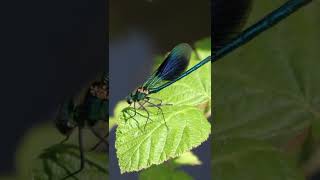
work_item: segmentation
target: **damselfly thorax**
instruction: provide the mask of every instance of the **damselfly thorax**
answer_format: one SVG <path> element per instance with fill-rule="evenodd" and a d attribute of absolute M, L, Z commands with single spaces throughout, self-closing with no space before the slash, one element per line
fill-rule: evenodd
<path fill-rule="evenodd" d="M 150 93 L 148 89 L 144 87 L 139 87 L 128 96 L 127 97 L 126 99 L 129 106 L 133 105 L 133 107 L 134 113 L 129 117 L 134 118 L 134 117 L 136 114 L 140 114 L 140 116 L 142 116 L 146 118 L 146 122 L 144 126 L 144 130 L 149 120 L 151 120 L 149 110 L 145 107 L 153 107 L 158 109 L 158 113 L 156 114 L 161 114 L 164 121 L 166 127 L 168 128 L 165 121 L 164 114 L 161 108 L 161 106 L 166 105 L 172 105 L 170 104 L 163 104 L 161 99 L 160 99 L 149 97 Z M 146 116 L 137 112 L 136 109 L 139 109 L 144 111 L 145 113 L 146 111 Z"/>
<path fill-rule="evenodd" d="M 148 97 L 149 93 L 149 90 L 143 87 L 139 87 L 130 94 L 129 95 L 126 99 L 128 104 L 131 105 L 131 104 L 136 102 L 139 103 L 141 101 L 146 101 L 144 100 Z"/>

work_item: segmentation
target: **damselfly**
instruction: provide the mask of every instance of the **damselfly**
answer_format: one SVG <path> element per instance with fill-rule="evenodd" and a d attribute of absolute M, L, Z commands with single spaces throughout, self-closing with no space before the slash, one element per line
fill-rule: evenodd
<path fill-rule="evenodd" d="M 150 102 L 150 94 L 156 93 L 190 74 L 202 66 L 210 61 L 214 62 L 223 57 L 237 48 L 248 42 L 263 32 L 270 28 L 296 11 L 305 5 L 312 1 L 310 0 L 290 0 L 269 14 L 252 26 L 250 27 L 235 38 L 222 47 L 217 46 L 213 46 L 214 50 L 212 57 L 210 56 L 204 59 L 194 66 L 189 69 L 190 70 L 185 71 L 188 65 L 191 52 L 192 51 L 189 45 L 185 44 L 181 44 L 176 46 L 171 52 L 160 66 L 144 84 L 138 88 L 133 92 L 126 97 L 127 101 L 131 106 L 132 102 L 135 110 L 136 108 L 136 103 L 140 106 L 139 108 L 147 112 L 147 121 L 150 115 L 148 111 L 144 106 L 146 104 L 159 108 L 161 110 L 160 106 L 163 105 L 161 100 L 156 104 Z M 251 2 L 247 0 L 246 5 L 247 5 Z M 215 32 L 213 32 L 213 36 L 215 36 Z M 132 117 L 136 114 L 136 110 L 134 114 Z M 214 16 L 213 21 L 214 23 Z"/>
<path fill-rule="evenodd" d="M 84 100 L 80 103 L 76 105 L 73 97 L 64 102 L 59 109 L 55 123 L 56 126 L 59 131 L 67 137 L 60 143 L 63 143 L 67 141 L 75 128 L 79 129 L 78 130 L 78 138 L 80 158 L 80 164 L 79 169 L 65 176 L 63 180 L 73 176 L 80 172 L 84 169 L 85 165 L 85 161 L 83 145 L 83 128 L 88 127 L 91 131 L 100 141 L 91 149 L 95 149 L 102 142 L 106 144 L 108 150 L 108 143 L 105 138 L 109 135 L 107 134 L 104 138 L 92 127 L 99 121 L 107 121 L 108 115 L 108 84 L 107 77 L 103 77 L 102 80 L 93 82 L 90 86 L 85 95 Z"/>
<path fill-rule="evenodd" d="M 150 116 L 149 112 L 144 105 L 148 105 L 151 106 L 156 107 L 161 111 L 163 110 L 159 107 L 163 105 L 162 100 L 160 99 L 151 98 L 149 95 L 157 92 L 162 89 L 169 83 L 181 76 L 181 75 L 186 69 L 188 67 L 192 49 L 188 44 L 182 43 L 173 48 L 173 49 L 163 62 L 145 83 L 127 96 L 126 100 L 127 100 L 128 104 L 133 104 L 134 109 L 137 108 L 136 104 L 138 104 L 140 109 L 143 109 L 147 114 L 147 122 Z M 160 103 L 154 103 L 149 100 L 154 99 Z M 136 110 L 134 114 L 132 117 L 136 115 Z M 148 123 L 146 122 L 145 126 Z"/>

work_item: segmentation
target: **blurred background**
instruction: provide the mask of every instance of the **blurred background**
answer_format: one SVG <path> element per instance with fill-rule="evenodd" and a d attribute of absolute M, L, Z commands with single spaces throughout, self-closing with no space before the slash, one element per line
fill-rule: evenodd
<path fill-rule="evenodd" d="M 110 93 L 111 93 L 109 110 L 111 117 L 116 103 L 125 98 L 128 94 L 145 81 L 150 74 L 153 66 L 156 55 L 163 55 L 168 52 L 176 45 L 183 42 L 191 44 L 203 38 L 210 37 L 211 31 L 211 2 L 208 0 L 192 1 L 176 0 L 141 0 L 137 1 L 125 0 L 109 0 L 109 31 L 109 51 Z M 203 163 L 201 166 L 186 167 L 183 169 L 195 179 L 210 179 L 210 162 L 207 160 L 210 159 L 210 140 L 198 147 L 194 151 Z M 110 136 L 110 179 L 117 179 L 121 180 L 129 179 L 131 180 L 138 179 L 138 173 L 127 173 L 120 176 L 120 171 L 115 153 L 114 145 L 115 137 L 114 133 L 116 129 L 112 129 Z"/>
<path fill-rule="evenodd" d="M 0 137 L 1 146 L 0 151 L 0 176 L 13 176 L 28 167 L 28 160 L 24 168 L 17 162 L 23 159 L 35 158 L 29 152 L 38 152 L 42 150 L 41 144 L 55 144 L 62 136 L 54 129 L 53 122 L 57 108 L 64 98 L 71 96 L 83 88 L 100 73 L 108 67 L 106 60 L 106 42 L 107 38 L 106 21 L 106 1 L 77 0 L 65 1 L 60 0 L 50 1 L 30 0 L 32 1 L 4 1 L 0 3 L 0 20 L 1 24 L 0 35 L 0 57 L 1 61 L 0 72 L 0 81 L 2 85 L 0 92 L 1 105 L 0 112 L 1 116 Z M 24 147 L 27 138 L 31 136 L 36 139 L 28 140 L 29 148 Z M 39 127 L 46 127 L 46 129 L 39 130 Z M 42 131 L 35 136 L 31 134 Z M 16 158 L 16 153 L 21 155 Z"/>
<path fill-rule="evenodd" d="M 310 180 L 318 180 L 320 167 L 319 144 L 319 103 L 320 81 L 319 77 L 320 56 L 319 52 L 320 42 L 319 32 L 320 6 L 318 1 L 314 1 L 266 32 L 262 34 L 246 45 L 233 52 L 222 60 L 215 63 L 213 67 L 213 95 L 215 111 L 214 117 L 215 127 L 213 133 L 212 150 L 212 167 L 213 179 L 244 179 L 248 180 L 263 179 L 281 180 L 285 179 Z M 283 4 L 287 0 L 272 1 L 240 0 L 236 1 L 228 0 L 215 0 L 213 21 L 214 27 L 213 40 L 216 50 L 239 32 L 257 21 L 276 8 Z"/>

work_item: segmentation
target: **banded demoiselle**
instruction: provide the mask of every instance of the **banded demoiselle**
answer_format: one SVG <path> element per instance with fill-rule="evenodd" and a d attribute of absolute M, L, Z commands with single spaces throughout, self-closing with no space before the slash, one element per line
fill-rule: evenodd
<path fill-rule="evenodd" d="M 147 121 L 150 115 L 148 111 L 143 105 L 147 104 L 154 107 L 160 108 L 158 109 L 161 110 L 160 106 L 163 105 L 162 100 L 153 98 L 154 99 L 160 102 L 157 104 L 150 102 L 151 97 L 149 97 L 150 94 L 155 93 L 162 89 L 169 83 L 182 76 L 181 75 L 186 69 L 188 67 L 192 49 L 189 44 L 183 43 L 174 47 L 170 53 L 165 59 L 162 63 L 145 83 L 140 87 L 126 97 L 128 104 L 133 104 L 134 109 L 136 109 L 136 103 L 141 106 L 139 107 L 148 113 Z M 136 114 L 136 110 L 135 113 L 133 116 Z"/>
<path fill-rule="evenodd" d="M 311 0 L 289 0 L 284 4 L 244 31 L 242 33 L 220 47 L 219 44 L 213 48 L 214 52 L 212 56 L 213 57 L 209 56 L 201 61 L 197 64 L 189 69 L 190 70 L 185 71 L 188 65 L 191 49 L 189 45 L 185 44 L 181 44 L 175 47 L 164 61 L 159 67 L 143 85 L 127 96 L 127 101 L 130 105 L 133 103 L 136 110 L 136 103 L 138 103 L 142 109 L 146 111 L 149 119 L 149 113 L 144 106 L 144 104 L 148 103 L 153 106 L 157 107 L 161 110 L 162 101 L 158 104 L 151 103 L 149 95 L 158 92 L 190 74 L 202 66 L 210 61 L 214 62 L 220 59 L 237 48 L 248 42 L 263 32 L 275 25 L 279 22 L 298 10 L 302 7 L 311 2 Z M 245 5 L 244 7 L 248 8 L 251 2 L 250 0 L 243 0 L 239 1 Z M 215 36 L 215 32 L 213 32 L 213 36 Z M 214 16 L 213 21 L 214 23 Z"/>
<path fill-rule="evenodd" d="M 66 138 L 60 143 L 63 143 L 67 141 L 75 128 L 78 128 L 78 139 L 80 159 L 80 165 L 79 169 L 65 176 L 62 180 L 72 177 L 80 172 L 84 169 L 85 165 L 85 160 L 83 146 L 83 128 L 88 127 L 91 131 L 100 141 L 91 149 L 95 149 L 102 142 L 106 144 L 108 150 L 108 143 L 105 139 L 109 134 L 103 137 L 92 127 L 99 121 L 106 121 L 108 117 L 107 109 L 108 103 L 108 80 L 105 75 L 100 81 L 96 81 L 92 83 L 86 93 L 83 101 L 79 104 L 75 104 L 74 99 L 70 98 L 61 105 L 58 112 L 55 122 L 57 128 Z"/>

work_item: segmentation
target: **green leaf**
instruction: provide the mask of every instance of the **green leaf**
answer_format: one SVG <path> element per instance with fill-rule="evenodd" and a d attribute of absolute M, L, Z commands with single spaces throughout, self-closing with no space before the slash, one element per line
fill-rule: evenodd
<path fill-rule="evenodd" d="M 16 177 L 12 175 L 12 176 L 7 175 L 5 176 L 1 175 L 3 176 L 0 176 L 0 180 L 17 180 L 17 178 Z"/>
<path fill-rule="evenodd" d="M 114 109 L 114 116 L 110 117 L 109 118 L 109 131 L 118 124 L 118 120 L 120 117 L 122 109 L 123 109 L 129 106 L 127 102 L 125 101 L 121 101 L 117 103 Z"/>
<path fill-rule="evenodd" d="M 320 91 L 320 76 L 318 68 L 320 65 L 318 48 L 320 45 L 318 29 L 313 26 L 318 20 L 316 14 L 320 14 L 313 2 L 310 5 L 290 17 L 273 28 L 262 34 L 247 45 L 234 52 L 222 60 L 214 63 L 213 70 L 213 92 L 216 124 L 215 139 L 224 139 L 232 137 L 239 137 L 268 140 L 278 145 L 282 145 L 301 131 L 312 124 L 314 126 L 314 134 L 320 136 L 320 115 L 319 111 Z M 263 13 L 267 10 L 261 10 L 262 7 L 269 7 L 274 2 L 268 1 L 262 3 L 261 7 L 257 8 L 256 13 Z M 257 14 L 252 17 L 261 17 Z M 299 35 L 303 32 L 303 36 Z"/>
<path fill-rule="evenodd" d="M 64 170 L 59 168 L 57 163 L 61 163 L 67 167 L 74 165 L 75 169 L 79 167 L 80 159 L 78 155 L 78 145 L 77 133 L 73 133 L 67 142 L 77 145 L 51 145 L 59 142 L 64 138 L 52 124 L 47 122 L 38 125 L 29 130 L 21 141 L 21 143 L 18 147 L 16 155 L 17 174 L 14 179 L 24 180 L 25 179 L 32 179 L 33 176 L 35 180 L 39 179 L 42 180 L 49 178 L 47 172 L 50 171 L 55 173 L 51 178 L 53 180 L 61 180 L 62 176 L 66 175 L 66 171 L 62 172 Z M 85 157 L 90 161 L 92 161 L 105 169 L 108 169 L 108 160 L 106 154 L 103 149 L 100 149 L 104 152 L 89 152 L 85 150 Z M 97 143 L 97 139 L 93 134 L 84 128 L 84 139 L 85 149 L 90 148 Z M 88 179 L 100 179 L 95 175 L 89 175 L 92 170 L 97 170 L 93 167 L 91 168 L 90 162 L 86 165 L 88 170 L 83 171 L 79 176 L 88 177 Z M 108 130 L 104 122 L 99 122 L 95 128 L 97 130 L 101 129 L 99 125 L 103 126 L 103 131 Z M 102 176 L 100 172 L 96 174 L 108 180 L 108 176 L 104 172 Z M 58 157 L 57 162 L 53 161 L 49 158 L 56 156 Z M 72 161 L 66 163 L 64 158 L 68 158 Z M 45 161 L 48 165 L 45 168 Z M 88 173 L 88 175 L 83 175 Z"/>
<path fill-rule="evenodd" d="M 213 142 L 212 163 L 211 163 L 213 175 L 213 179 L 226 180 L 242 179 L 249 180 L 258 180 L 302 180 L 304 179 L 302 171 L 298 169 L 294 163 L 285 155 L 276 148 L 272 146 L 261 141 L 252 140 L 244 139 L 229 139 L 226 141 L 217 141 L 219 140 Z"/>
<path fill-rule="evenodd" d="M 191 106 L 163 106 L 162 111 L 165 119 L 160 115 L 158 115 L 159 112 L 157 108 L 148 108 L 150 115 L 150 119 L 146 119 L 147 113 L 144 111 L 138 109 L 134 117 L 135 112 L 133 108 L 127 108 L 123 110 L 122 122 L 120 122 L 116 132 L 116 141 L 115 145 L 117 150 L 117 155 L 119 162 L 121 173 L 127 172 L 136 171 L 149 167 L 154 164 L 159 164 L 171 158 L 177 157 L 197 146 L 198 146 L 208 138 L 211 130 L 210 124 L 199 109 Z"/>
<path fill-rule="evenodd" d="M 51 123 L 48 122 L 35 125 L 35 126 L 27 131 L 24 136 L 20 143 L 17 147 L 16 154 L 16 162 L 15 162 L 17 170 L 17 175 L 16 179 L 22 180 L 27 179 L 31 179 L 31 172 L 35 165 L 34 160 L 38 155 L 42 153 L 43 149 L 50 147 L 54 143 L 56 143 L 60 141 L 64 138 L 53 125 L 51 120 Z"/>
<path fill-rule="evenodd" d="M 211 110 L 210 106 L 211 100 L 211 69 L 210 62 L 184 78 L 155 94 L 150 96 L 162 100 L 163 105 L 160 110 L 158 107 L 146 107 L 146 110 L 140 109 L 134 109 L 122 101 L 117 105 L 113 116 L 118 120 L 118 127 L 116 133 L 116 140 L 115 144 L 121 173 L 141 170 L 155 164 L 159 164 L 172 158 L 177 157 L 190 150 L 198 146 L 207 139 L 211 131 L 211 127 L 204 114 L 211 115 Z M 199 47 L 192 55 L 189 68 L 198 63 L 201 57 L 206 57 L 210 55 L 210 38 L 196 43 L 195 48 Z M 182 163 L 198 163 L 196 158 L 187 160 Z"/>
<path fill-rule="evenodd" d="M 201 162 L 197 156 L 191 152 L 187 152 L 183 154 L 182 155 L 175 159 L 174 158 L 174 163 L 178 164 L 179 165 L 200 165 L 201 163 Z"/>
<path fill-rule="evenodd" d="M 193 178 L 184 172 L 182 171 L 167 165 L 168 164 L 163 164 L 159 166 L 154 166 L 140 173 L 139 180 L 149 180 L 153 179 L 162 180 L 192 180 Z"/>
<path fill-rule="evenodd" d="M 109 120 L 109 131 L 111 131 L 111 129 L 115 126 L 116 126 L 117 121 L 116 123 L 117 119 L 113 117 L 110 117 Z"/>
<path fill-rule="evenodd" d="M 145 170 L 141 171 L 141 173 L 139 173 L 139 179 L 142 180 L 146 180 L 155 179 L 156 176 L 159 180 L 163 179 L 164 180 L 170 179 L 171 180 L 189 180 L 194 179 L 186 173 L 180 170 L 179 167 L 183 165 L 200 165 L 201 163 L 197 156 L 190 151 L 189 151 L 174 159 L 170 160 L 169 161 L 158 166 L 153 166 Z"/>
<path fill-rule="evenodd" d="M 130 106 L 129 105 L 126 101 L 121 101 L 119 102 L 118 102 L 114 110 L 114 117 L 116 120 L 120 119 L 120 117 L 122 114 L 122 110 Z"/>
<path fill-rule="evenodd" d="M 319 106 L 320 78 L 318 69 L 320 65 L 318 48 L 320 44 L 318 17 L 320 12 L 313 2 L 309 5 L 282 22 L 260 35 L 253 41 L 233 52 L 222 60 L 213 64 L 213 93 L 215 113 L 215 129 L 213 143 L 213 168 L 214 175 L 217 175 L 215 179 L 227 180 L 232 179 L 248 179 L 251 173 L 254 179 L 303 179 L 302 175 L 297 175 L 298 170 L 293 167 L 291 163 L 286 160 L 281 161 L 283 155 L 275 147 L 285 147 L 291 141 L 295 142 L 299 140 L 295 138 L 308 127 L 312 127 L 314 136 L 320 138 L 320 119 Z M 255 21 L 267 12 L 276 7 L 281 2 L 261 1 L 253 10 L 250 22 Z M 275 146 L 258 145 L 254 140 L 259 140 L 270 143 Z M 253 140 L 246 142 L 241 141 L 236 143 L 232 139 L 247 138 Z M 258 177 L 258 173 L 262 173 L 266 176 Z M 226 150 L 226 144 L 231 150 Z M 228 154 L 230 154 L 230 160 L 228 160 Z M 270 177 L 268 173 L 275 176 Z"/>
<path fill-rule="evenodd" d="M 80 165 L 80 160 L 78 147 L 73 145 L 64 145 L 60 144 L 51 147 L 47 149 L 38 157 L 36 161 L 36 165 L 32 172 L 32 178 L 36 180 L 46 180 L 61 179 L 67 175 L 79 169 Z M 85 168 L 73 179 L 86 180 L 93 180 L 108 179 L 108 166 L 106 153 L 100 153 L 92 152 L 90 153 L 86 152 L 85 157 Z"/>
<path fill-rule="evenodd" d="M 211 55 L 211 37 L 207 38 L 206 38 L 202 40 L 196 42 L 194 46 L 195 47 L 196 55 L 197 55 L 199 60 L 205 59 L 207 57 Z"/>
<path fill-rule="evenodd" d="M 304 136 L 304 141 L 302 145 L 299 154 L 298 152 L 299 158 L 298 160 L 299 164 L 304 164 L 311 160 L 313 154 L 314 154 L 316 149 L 317 149 L 313 134 L 312 135 L 312 131 L 310 128 L 305 131 L 307 132 L 304 132 L 305 138 Z M 295 140 L 297 141 L 296 138 Z"/>

